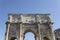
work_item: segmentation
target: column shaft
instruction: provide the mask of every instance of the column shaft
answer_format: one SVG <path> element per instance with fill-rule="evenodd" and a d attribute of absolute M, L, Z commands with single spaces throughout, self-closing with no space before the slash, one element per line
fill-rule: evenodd
<path fill-rule="evenodd" d="M 40 24 L 38 24 L 38 28 L 39 34 L 39 40 L 41 40 L 40 28 Z"/>
<path fill-rule="evenodd" d="M 51 40 L 55 40 L 55 36 L 52 28 L 52 24 L 50 24 L 52 33 L 53 39 Z"/>
<path fill-rule="evenodd" d="M 22 24 L 20 24 L 20 40 L 23 40 L 23 33 L 22 28 Z"/>
<path fill-rule="evenodd" d="M 9 31 L 10 25 L 9 23 L 8 26 L 7 31 L 6 40 L 8 40 Z"/>

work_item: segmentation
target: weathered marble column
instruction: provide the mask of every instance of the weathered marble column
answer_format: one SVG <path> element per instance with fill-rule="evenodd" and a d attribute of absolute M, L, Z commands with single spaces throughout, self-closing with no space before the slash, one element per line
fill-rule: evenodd
<path fill-rule="evenodd" d="M 38 30 L 39 36 L 39 40 L 41 40 L 40 28 L 40 21 L 38 24 Z"/>
<path fill-rule="evenodd" d="M 22 23 L 20 23 L 20 40 L 23 40 L 23 34 L 22 27 Z"/>
<path fill-rule="evenodd" d="M 40 40 L 41 40 L 40 28 L 40 24 L 39 17 L 40 19 L 39 15 L 36 15 L 36 20 L 38 27 L 38 34 L 37 40 L 39 39 Z"/>
<path fill-rule="evenodd" d="M 55 37 L 54 32 L 52 28 L 52 24 L 50 24 L 51 29 L 53 38 L 52 40 L 55 40 Z"/>
<path fill-rule="evenodd" d="M 9 31 L 10 25 L 10 23 L 7 23 L 7 27 L 9 27 L 7 29 L 6 40 L 8 40 Z"/>

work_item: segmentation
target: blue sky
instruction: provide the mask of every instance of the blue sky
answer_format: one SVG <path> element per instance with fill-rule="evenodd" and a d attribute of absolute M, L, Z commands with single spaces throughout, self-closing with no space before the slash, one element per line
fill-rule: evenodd
<path fill-rule="evenodd" d="M 60 0 L 0 0 L 0 40 L 4 40 L 5 27 L 6 27 L 5 23 L 7 19 L 9 13 L 13 13 L 17 14 L 24 13 L 32 13 L 30 14 L 34 13 L 33 14 L 37 13 L 42 14 L 50 13 L 51 14 L 51 18 L 53 22 L 54 22 L 53 27 L 54 30 L 60 28 Z"/>

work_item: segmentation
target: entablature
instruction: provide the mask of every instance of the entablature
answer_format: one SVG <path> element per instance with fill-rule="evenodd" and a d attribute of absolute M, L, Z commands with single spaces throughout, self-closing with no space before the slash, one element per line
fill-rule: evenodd
<path fill-rule="evenodd" d="M 9 14 L 8 17 L 8 19 L 6 23 L 10 22 L 11 23 L 26 23 L 30 24 L 39 23 L 43 24 L 44 23 L 51 23 L 50 14 Z"/>

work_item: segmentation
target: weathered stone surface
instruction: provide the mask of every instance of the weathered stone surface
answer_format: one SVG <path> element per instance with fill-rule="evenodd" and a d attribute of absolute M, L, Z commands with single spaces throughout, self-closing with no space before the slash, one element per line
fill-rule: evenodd
<path fill-rule="evenodd" d="M 16 39 L 20 40 L 24 40 L 25 34 L 25 33 L 30 32 L 34 33 L 35 37 L 35 40 L 54 40 L 54 36 L 52 30 L 52 26 L 50 16 L 50 14 L 10 14 L 9 13 L 8 18 L 6 26 L 7 24 L 6 29 L 6 31 L 5 40 L 12 40 Z"/>
<path fill-rule="evenodd" d="M 54 32 L 55 34 L 55 38 L 56 40 L 60 40 L 60 29 L 56 29 Z"/>

